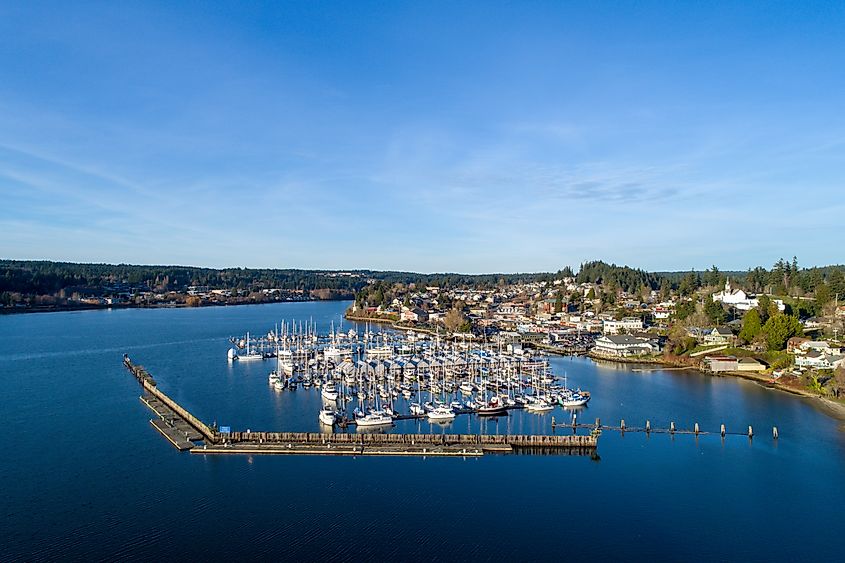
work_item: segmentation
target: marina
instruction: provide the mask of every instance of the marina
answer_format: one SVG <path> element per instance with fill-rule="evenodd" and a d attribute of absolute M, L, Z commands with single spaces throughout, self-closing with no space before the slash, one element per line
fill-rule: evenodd
<path fill-rule="evenodd" d="M 326 426 L 370 428 L 389 427 L 395 420 L 426 419 L 439 423 L 449 423 L 460 415 L 499 417 L 514 409 L 540 414 L 548 413 L 559 407 L 574 409 L 585 406 L 591 399 L 589 391 L 567 388 L 566 374 L 561 378 L 554 374 L 546 356 L 532 355 L 518 347 L 501 343 L 486 343 L 464 338 L 449 340 L 413 332 L 371 331 L 368 325 L 360 336 L 355 328 L 345 332 L 331 327 L 327 335 L 318 334 L 315 324 L 310 321 L 304 324 L 282 323 L 265 336 L 254 338 L 248 333 L 243 337 L 229 340 L 235 346 L 227 351 L 227 361 L 231 363 L 264 358 L 275 368 L 268 374 L 268 385 L 278 392 L 320 388 L 324 406 L 316 416 Z"/>
<path fill-rule="evenodd" d="M 201 454 L 236 454 L 366 455 L 477 456 L 487 453 L 508 453 L 516 451 L 525 453 L 563 451 L 570 454 L 595 454 L 598 433 L 562 435 L 530 435 L 432 434 L 338 433 L 233 431 L 229 428 L 210 427 L 189 412 L 158 388 L 156 381 L 144 367 L 134 364 L 126 354 L 123 363 L 141 385 L 145 392 L 139 399 L 158 417 L 150 420 L 151 425 L 178 450 Z M 369 416 L 386 417 L 389 425 L 393 421 L 382 413 L 368 413 L 362 420 Z"/>

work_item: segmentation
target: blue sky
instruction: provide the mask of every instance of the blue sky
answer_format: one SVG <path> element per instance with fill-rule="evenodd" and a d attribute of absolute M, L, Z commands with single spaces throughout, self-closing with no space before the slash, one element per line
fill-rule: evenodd
<path fill-rule="evenodd" d="M 1 2 L 0 19 L 0 257 L 214 266 L 395 269 L 419 271 L 500 272 L 554 270 L 594 258 L 656 270 L 703 268 L 743 269 L 797 254 L 802 265 L 842 263 L 845 234 L 845 4 L 836 2 L 454 2 L 138 3 Z"/>

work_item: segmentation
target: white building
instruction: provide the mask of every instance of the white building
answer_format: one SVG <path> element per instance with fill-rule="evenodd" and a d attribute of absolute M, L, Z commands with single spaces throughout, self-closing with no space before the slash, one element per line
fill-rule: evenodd
<path fill-rule="evenodd" d="M 748 311 L 759 306 L 759 301 L 756 297 L 752 297 L 741 289 L 732 289 L 729 278 L 726 282 L 724 290 L 713 294 L 712 295 L 713 300 L 717 302 L 721 302 L 726 305 L 734 307 L 738 310 L 744 311 Z M 785 311 L 785 305 L 783 301 L 779 299 L 773 299 L 772 301 L 781 312 Z"/>
<path fill-rule="evenodd" d="M 726 305 L 732 306 L 739 310 L 747 311 L 758 306 L 759 302 L 756 298 L 752 298 L 741 289 L 732 289 L 729 278 L 725 283 L 725 287 L 723 291 L 712 294 L 713 301 L 724 303 Z"/>
<path fill-rule="evenodd" d="M 599 355 L 611 357 L 624 357 L 656 354 L 660 352 L 660 346 L 655 340 L 625 335 L 606 335 L 598 338 L 595 342 L 594 352 Z"/>
<path fill-rule="evenodd" d="M 611 320 L 605 320 L 603 323 L 603 333 L 607 335 L 612 335 L 624 333 L 628 333 L 642 331 L 644 327 L 641 319 L 637 317 L 626 317 L 619 321 Z"/>

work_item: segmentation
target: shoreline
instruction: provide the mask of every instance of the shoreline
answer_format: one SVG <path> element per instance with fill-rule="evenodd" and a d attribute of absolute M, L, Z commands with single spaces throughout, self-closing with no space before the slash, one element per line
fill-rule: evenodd
<path fill-rule="evenodd" d="M 136 309 L 142 310 L 149 309 L 197 309 L 215 307 L 229 307 L 294 303 L 337 302 L 350 300 L 348 299 L 304 299 L 300 300 L 255 302 L 227 303 L 208 302 L 193 307 L 183 303 L 177 304 L 164 304 L 146 305 L 128 304 L 94 305 L 67 306 L 43 308 L 0 308 L 0 317 L 5 316 L 32 314 L 76 312 L 101 311 L 113 310 Z"/>
<path fill-rule="evenodd" d="M 729 371 L 716 373 L 708 372 L 696 366 L 686 365 L 657 357 L 633 358 L 610 358 L 595 354 L 590 352 L 587 356 L 594 361 L 622 364 L 629 366 L 637 364 L 664 371 L 679 371 L 692 370 L 704 375 L 714 377 L 731 377 L 748 381 L 768 389 L 775 390 L 808 400 L 811 404 L 824 412 L 829 416 L 845 424 L 845 404 L 841 403 L 808 390 L 788 386 L 779 383 L 770 376 L 752 372 Z M 632 371 L 649 371 L 649 369 L 638 370 L 632 367 Z"/>

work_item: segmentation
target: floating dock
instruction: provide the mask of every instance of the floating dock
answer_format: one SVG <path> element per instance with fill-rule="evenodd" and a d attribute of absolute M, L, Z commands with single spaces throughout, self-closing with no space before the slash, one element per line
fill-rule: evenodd
<path fill-rule="evenodd" d="M 178 450 L 199 454 L 344 455 L 433 456 L 468 457 L 494 453 L 523 453 L 538 454 L 559 453 L 575 455 L 595 455 L 598 432 L 587 435 L 494 435 L 470 434 L 402 434 L 275 432 L 244 432 L 238 431 L 222 433 L 204 423 L 159 389 L 154 379 L 144 367 L 131 362 L 128 356 L 124 356 L 124 365 L 140 383 L 145 392 L 139 399 L 157 416 L 150 421 L 152 426 Z"/>

